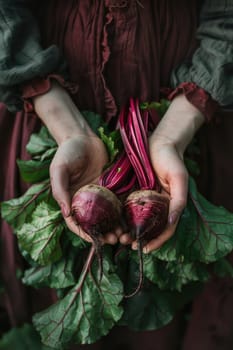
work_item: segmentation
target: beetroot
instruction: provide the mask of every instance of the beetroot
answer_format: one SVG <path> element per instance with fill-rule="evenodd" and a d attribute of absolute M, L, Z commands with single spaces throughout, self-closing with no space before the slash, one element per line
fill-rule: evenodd
<path fill-rule="evenodd" d="M 136 175 L 140 189 L 130 194 L 125 202 L 125 214 L 132 238 L 137 241 L 138 249 L 140 276 L 138 286 L 134 292 L 126 297 L 135 295 L 141 287 L 143 282 L 143 264 L 142 249 L 144 244 L 156 237 L 163 231 L 167 224 L 169 208 L 169 197 L 160 193 L 162 189 L 151 163 L 149 156 L 149 147 L 148 143 L 149 129 L 150 124 L 154 129 L 156 126 L 150 118 L 148 111 L 141 113 L 138 100 L 133 100 L 131 97 L 129 108 L 123 108 L 120 114 L 119 122 L 121 135 L 125 150 Z"/>
<path fill-rule="evenodd" d="M 131 234 L 134 240 L 142 240 L 146 242 L 158 236 L 162 232 L 165 227 L 167 223 L 168 212 L 169 204 L 169 199 L 167 196 L 152 190 L 139 190 L 131 193 L 127 198 L 125 202 L 127 221 L 129 225 Z"/>
<path fill-rule="evenodd" d="M 89 184 L 84 186 L 77 191 L 73 197 L 72 202 L 72 212 L 77 222 L 88 235 L 94 240 L 99 236 L 111 231 L 115 228 L 119 220 L 121 213 L 122 207 L 120 202 L 114 194 L 114 193 L 107 189 L 101 186 L 93 184 Z"/>
<path fill-rule="evenodd" d="M 121 203 L 115 195 L 115 194 L 106 188 L 95 184 L 90 184 L 82 187 L 73 196 L 71 208 L 73 216 L 78 225 L 91 237 L 95 251 L 99 260 L 101 271 L 100 275 L 102 275 L 102 252 L 101 247 L 102 245 L 101 238 L 106 234 L 113 231 L 119 224 L 121 216 L 122 207 Z"/>

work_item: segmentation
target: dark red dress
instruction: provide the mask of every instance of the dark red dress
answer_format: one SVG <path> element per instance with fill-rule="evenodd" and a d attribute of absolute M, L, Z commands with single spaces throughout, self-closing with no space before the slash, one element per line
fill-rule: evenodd
<path fill-rule="evenodd" d="M 102 114 L 109 122 L 113 122 L 119 108 L 131 96 L 138 97 L 143 101 L 159 99 L 161 87 L 169 87 L 172 69 L 191 56 L 197 45 L 195 37 L 199 11 L 197 1 L 192 0 L 168 1 L 146 1 L 146 7 L 138 1 L 118 1 L 114 0 L 98 1 L 76 1 L 50 0 L 35 10 L 41 30 L 44 45 L 56 44 L 61 48 L 67 61 L 72 81 L 77 85 L 77 92 L 71 95 L 79 109 L 89 109 Z M 211 281 L 193 305 L 192 317 L 187 327 L 182 348 L 184 350 L 229 350 L 233 348 L 233 324 L 232 320 L 233 300 L 233 283 L 228 279 Z M 199 137 L 202 151 L 200 163 L 202 168 L 202 175 L 200 179 L 200 189 L 212 201 L 233 210 L 233 188 L 232 184 L 233 167 L 229 165 L 233 158 L 233 141 L 231 132 L 233 128 L 233 115 L 226 114 L 201 129 Z M 36 292 L 22 286 L 15 273 L 17 269 L 22 269 L 24 264 L 16 246 L 15 238 L 7 224 L 2 221 L 1 244 L 1 272 L 6 288 L 2 305 L 2 312 L 9 325 L 14 326 L 29 320 L 34 311 L 45 307 L 52 299 L 52 293 L 45 291 Z M 0 107 L 1 177 L 5 181 L 0 184 L 1 201 L 21 195 L 27 186 L 20 181 L 15 159 L 27 157 L 25 146 L 31 133 L 39 128 L 39 121 L 33 112 L 10 114 L 2 103 Z M 178 316 L 171 324 L 156 332 L 133 333 L 127 330 L 120 330 L 122 337 L 118 337 L 118 330 L 113 330 L 112 334 L 98 344 L 89 347 L 123 349 L 123 342 L 131 350 L 143 349 L 174 350 L 179 342 L 183 333 L 183 327 Z M 27 85 L 24 92 L 27 98 L 44 90 L 48 84 L 41 80 L 36 80 Z M 41 298 L 36 298 L 36 305 L 32 298 L 38 292 Z M 46 296 L 43 300 L 43 292 Z"/>

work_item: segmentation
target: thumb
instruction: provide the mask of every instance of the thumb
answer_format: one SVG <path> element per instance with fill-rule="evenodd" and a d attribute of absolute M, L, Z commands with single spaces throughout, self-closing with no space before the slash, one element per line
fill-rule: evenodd
<path fill-rule="evenodd" d="M 69 179 L 67 170 L 65 166 L 58 166 L 54 165 L 53 167 L 51 164 L 50 171 L 50 177 L 53 196 L 58 203 L 61 208 L 62 213 L 64 217 L 68 217 L 70 215 L 71 207 L 70 209 L 71 204 L 71 201 L 69 189 Z"/>
<path fill-rule="evenodd" d="M 168 221 L 170 225 L 172 225 L 176 224 L 182 212 L 186 206 L 187 202 L 188 184 L 188 172 L 184 171 L 178 174 L 174 174 L 170 182 L 170 192 L 171 198 L 170 202 L 169 211 Z"/>

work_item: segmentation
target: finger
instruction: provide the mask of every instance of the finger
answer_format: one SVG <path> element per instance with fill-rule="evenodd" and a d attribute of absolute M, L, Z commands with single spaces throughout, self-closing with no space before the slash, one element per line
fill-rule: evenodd
<path fill-rule="evenodd" d="M 67 171 L 65 167 L 63 166 L 51 166 L 50 169 L 50 177 L 53 196 L 58 203 L 61 208 L 63 216 L 67 218 L 70 214 L 70 204 L 71 200 L 69 190 L 69 179 Z"/>
<path fill-rule="evenodd" d="M 173 225 L 168 225 L 164 232 L 156 238 L 152 240 L 143 247 L 143 253 L 147 254 L 154 250 L 158 249 L 159 248 L 168 240 L 172 237 L 175 232 L 175 231 L 178 221 Z M 137 243 L 135 242 L 133 242 L 132 247 L 132 249 L 137 249 Z"/>
<path fill-rule="evenodd" d="M 185 207 L 187 202 L 188 184 L 188 173 L 185 171 L 183 171 L 178 174 L 175 174 L 170 181 L 170 200 L 169 209 L 168 222 L 171 226 L 172 225 L 176 224 Z"/>
<path fill-rule="evenodd" d="M 108 233 L 104 235 L 103 240 L 104 243 L 112 245 L 116 244 L 118 241 L 118 240 L 117 236 L 113 233 Z"/>
<path fill-rule="evenodd" d="M 171 197 L 169 207 L 168 222 L 167 226 L 163 232 L 156 238 L 147 243 L 144 247 L 143 250 L 144 253 L 148 253 L 152 251 L 161 247 L 167 240 L 171 238 L 174 233 L 180 217 L 186 205 L 187 200 L 188 184 L 188 177 L 187 172 L 183 171 L 178 174 L 175 174 L 170 181 L 170 191 Z M 132 249 L 136 250 L 138 246 L 135 240 L 132 244 Z"/>
<path fill-rule="evenodd" d="M 65 218 L 65 221 L 69 229 L 74 233 L 84 240 L 88 242 L 92 243 L 93 241 L 89 235 L 84 232 L 78 224 L 74 221 L 72 216 L 69 216 Z"/>
<path fill-rule="evenodd" d="M 124 245 L 126 245 L 131 244 L 133 240 L 130 235 L 131 234 L 125 233 L 121 235 L 119 239 L 120 243 Z"/>

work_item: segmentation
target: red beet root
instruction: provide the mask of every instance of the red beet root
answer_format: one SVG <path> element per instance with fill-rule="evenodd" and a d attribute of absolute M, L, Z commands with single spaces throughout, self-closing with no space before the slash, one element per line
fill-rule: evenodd
<path fill-rule="evenodd" d="M 127 221 L 130 227 L 131 234 L 133 239 L 138 240 L 149 241 L 154 238 L 158 236 L 164 229 L 167 223 L 168 212 L 169 208 L 169 199 L 167 196 L 157 192 L 153 190 L 140 190 L 134 192 L 129 195 L 125 203 Z"/>
<path fill-rule="evenodd" d="M 102 274 L 102 263 L 101 240 L 101 236 L 113 231 L 119 223 L 120 221 L 122 207 L 121 202 L 117 198 L 114 193 L 104 187 L 93 184 L 85 185 L 77 191 L 73 197 L 71 207 L 73 215 L 78 225 L 92 238 L 95 249 L 100 265 L 100 277 Z"/>
<path fill-rule="evenodd" d="M 119 221 L 121 213 L 121 203 L 113 193 L 109 190 L 103 187 L 94 184 L 90 184 L 82 187 L 77 191 L 73 197 L 72 202 L 72 212 L 77 222 L 86 233 L 94 240 L 96 236 L 103 235 L 114 230 Z"/>

